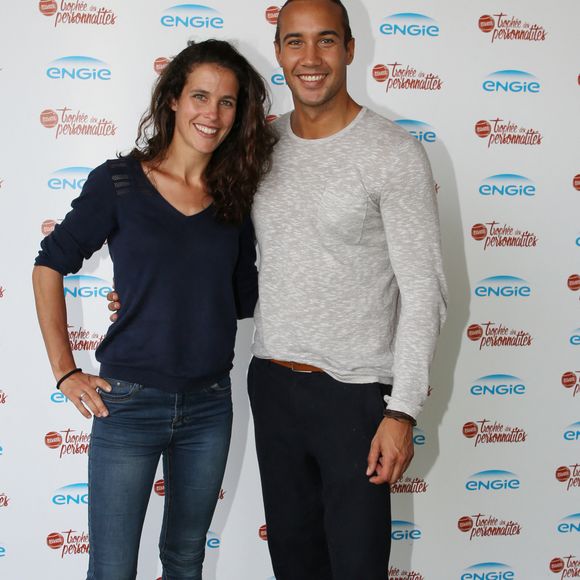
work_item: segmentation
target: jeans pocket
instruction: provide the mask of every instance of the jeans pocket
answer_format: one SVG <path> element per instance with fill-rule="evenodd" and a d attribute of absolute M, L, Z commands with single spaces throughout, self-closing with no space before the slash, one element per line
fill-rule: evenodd
<path fill-rule="evenodd" d="M 143 389 L 143 386 L 137 383 L 106 377 L 101 377 L 110 384 L 112 389 L 109 393 L 99 388 L 99 393 L 104 402 L 120 402 L 132 399 L 137 393 Z"/>
<path fill-rule="evenodd" d="M 231 391 L 231 379 L 229 375 L 217 381 L 213 384 L 209 386 L 209 391 L 215 393 L 226 393 Z"/>

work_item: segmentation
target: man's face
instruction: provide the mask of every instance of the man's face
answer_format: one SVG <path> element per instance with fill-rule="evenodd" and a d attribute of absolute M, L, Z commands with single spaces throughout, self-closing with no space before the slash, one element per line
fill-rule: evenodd
<path fill-rule="evenodd" d="M 354 39 L 344 46 L 344 34 L 340 7 L 328 0 L 295 0 L 286 6 L 281 14 L 280 29 L 280 44 L 275 43 L 277 61 L 283 69 L 286 80 L 294 98 L 295 106 L 316 107 L 329 106 L 338 95 L 346 95 L 346 68 L 352 61 L 354 54 Z"/>

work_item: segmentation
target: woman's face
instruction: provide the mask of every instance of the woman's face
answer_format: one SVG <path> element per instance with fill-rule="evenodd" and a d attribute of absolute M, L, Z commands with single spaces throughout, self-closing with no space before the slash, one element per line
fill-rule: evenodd
<path fill-rule="evenodd" d="M 221 67 L 215 64 L 199 64 L 188 75 L 181 95 L 171 103 L 171 107 L 175 114 L 175 129 L 172 144 L 173 146 L 189 148 L 204 156 L 210 156 L 228 135 L 235 121 L 237 100 L 239 87 L 235 74 L 229 69 Z"/>

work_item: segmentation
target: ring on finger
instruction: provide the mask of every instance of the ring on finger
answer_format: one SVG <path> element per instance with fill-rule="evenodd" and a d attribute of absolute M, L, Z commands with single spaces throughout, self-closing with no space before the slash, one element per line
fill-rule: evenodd
<path fill-rule="evenodd" d="M 86 393 L 84 392 L 80 394 L 79 398 L 82 402 L 83 401 Z"/>

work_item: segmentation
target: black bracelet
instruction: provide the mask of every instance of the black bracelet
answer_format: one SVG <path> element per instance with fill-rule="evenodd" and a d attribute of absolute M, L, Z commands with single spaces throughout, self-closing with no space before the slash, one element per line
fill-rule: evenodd
<path fill-rule="evenodd" d="M 60 387 L 63 382 L 72 375 L 78 372 L 82 372 L 82 368 L 75 368 L 67 373 L 59 379 L 56 385 L 56 389 L 60 390 Z"/>
<path fill-rule="evenodd" d="M 391 418 L 396 420 L 409 422 L 413 426 L 417 426 L 417 421 L 411 416 L 403 412 L 394 410 L 385 409 L 383 415 L 386 418 Z"/>

